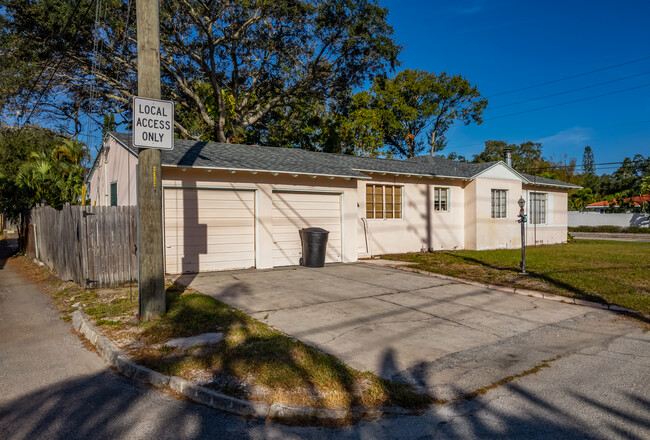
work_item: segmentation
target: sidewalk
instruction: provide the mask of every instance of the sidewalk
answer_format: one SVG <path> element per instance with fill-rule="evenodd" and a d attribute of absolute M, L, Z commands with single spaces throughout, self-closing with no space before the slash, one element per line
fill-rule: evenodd
<path fill-rule="evenodd" d="M 571 235 L 576 239 L 603 240 L 621 241 L 640 242 L 650 242 L 650 234 L 622 233 L 601 233 L 579 232 L 570 232 Z"/>

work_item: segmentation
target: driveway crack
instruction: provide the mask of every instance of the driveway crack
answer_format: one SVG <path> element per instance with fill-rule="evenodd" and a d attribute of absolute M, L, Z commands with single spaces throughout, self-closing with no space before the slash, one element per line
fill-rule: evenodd
<path fill-rule="evenodd" d="M 469 325 L 463 322 L 444 317 L 409 306 L 393 302 L 388 300 L 384 298 L 376 298 L 379 300 L 420 313 L 427 315 L 432 318 L 440 319 L 472 330 L 489 333 L 496 337 L 498 340 L 503 339 L 502 336 L 483 328 L 480 329 Z"/>
<path fill-rule="evenodd" d="M 382 300 L 382 297 L 404 293 L 411 293 L 432 288 L 438 286 L 428 286 L 419 288 L 406 290 L 389 292 L 385 293 L 349 298 L 345 298 L 318 302 L 296 306 L 272 309 L 266 309 L 255 311 L 255 313 L 274 312 L 286 310 L 297 310 L 309 307 L 323 305 L 341 303 L 366 299 L 375 299 Z M 397 303 L 391 303 L 398 305 Z"/>

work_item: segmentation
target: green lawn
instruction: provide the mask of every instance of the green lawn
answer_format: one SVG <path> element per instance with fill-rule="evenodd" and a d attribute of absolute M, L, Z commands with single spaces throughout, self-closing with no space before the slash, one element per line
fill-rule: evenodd
<path fill-rule="evenodd" d="M 565 296 L 613 304 L 648 313 L 650 309 L 650 243 L 584 240 L 558 245 L 530 247 L 526 250 L 528 276 L 519 275 L 520 250 L 464 251 L 425 253 L 413 253 L 389 256 L 386 258 L 419 263 L 415 268 L 485 283 L 538 290 Z"/>

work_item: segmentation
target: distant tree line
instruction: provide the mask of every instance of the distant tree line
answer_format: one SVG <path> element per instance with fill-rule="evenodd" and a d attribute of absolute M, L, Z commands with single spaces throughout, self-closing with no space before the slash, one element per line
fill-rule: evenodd
<path fill-rule="evenodd" d="M 650 156 L 645 157 L 639 153 L 632 158 L 626 157 L 620 165 L 613 173 L 598 175 L 593 152 L 590 146 L 585 146 L 582 163 L 582 172 L 579 176 L 582 189 L 570 194 L 570 209 L 577 210 L 583 210 L 587 204 L 599 201 L 608 201 L 607 211 L 616 212 L 625 212 L 631 210 L 640 210 L 644 212 L 650 212 L 650 206 L 648 202 L 643 203 L 637 209 L 629 198 L 650 193 Z"/>
<path fill-rule="evenodd" d="M 634 209 L 650 213 L 650 207 L 647 202 L 638 208 L 633 207 L 630 197 L 650 194 L 650 156 L 636 155 L 632 158 L 626 157 L 617 169 L 610 174 L 605 173 L 597 174 L 597 164 L 590 146 L 585 146 L 581 166 L 578 166 L 576 158 L 566 156 L 562 158 L 546 158 L 542 152 L 542 144 L 530 141 L 519 144 L 511 144 L 498 140 L 485 141 L 484 151 L 473 156 L 471 160 L 452 152 L 447 155 L 448 159 L 477 163 L 504 160 L 506 149 L 511 152 L 513 168 L 521 173 L 558 180 L 582 186 L 582 189 L 569 191 L 569 210 L 584 210 L 587 204 L 604 200 L 609 202 L 608 212 L 624 212 Z"/>

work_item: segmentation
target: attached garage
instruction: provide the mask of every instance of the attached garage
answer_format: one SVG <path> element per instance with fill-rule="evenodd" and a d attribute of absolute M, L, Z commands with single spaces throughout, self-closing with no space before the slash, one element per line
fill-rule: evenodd
<path fill-rule="evenodd" d="M 272 219 L 273 251 L 273 267 L 298 265 L 302 254 L 301 242 L 299 234 L 300 229 L 308 227 L 319 227 L 330 231 L 329 236 L 326 255 L 326 262 L 342 262 L 342 195 L 338 193 L 277 191 L 272 193 L 273 213 Z"/>
<path fill-rule="evenodd" d="M 183 273 L 248 268 L 255 267 L 255 190 L 208 189 L 186 188 L 164 188 L 164 209 L 165 269 L 167 273 Z"/>

